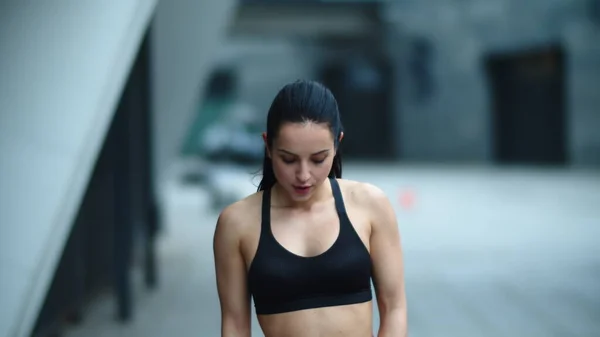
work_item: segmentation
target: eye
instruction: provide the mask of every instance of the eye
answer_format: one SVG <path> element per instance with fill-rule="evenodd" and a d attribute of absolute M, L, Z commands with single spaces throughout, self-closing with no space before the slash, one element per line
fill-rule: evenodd
<path fill-rule="evenodd" d="M 324 163 L 324 162 L 326 158 L 327 157 L 320 159 L 313 159 L 313 162 L 316 164 L 320 164 Z"/>
<path fill-rule="evenodd" d="M 291 164 L 295 162 L 295 159 L 291 158 L 288 158 L 282 157 L 282 161 L 287 164 Z"/>

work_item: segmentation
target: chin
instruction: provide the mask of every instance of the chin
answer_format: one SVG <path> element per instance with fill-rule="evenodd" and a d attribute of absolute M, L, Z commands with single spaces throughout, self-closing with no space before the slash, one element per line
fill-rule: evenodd
<path fill-rule="evenodd" d="M 310 194 L 302 195 L 292 194 L 292 198 L 295 202 L 296 201 L 300 202 L 308 200 L 312 197 L 312 193 L 308 193 Z"/>
<path fill-rule="evenodd" d="M 309 192 L 305 194 L 301 194 L 297 193 L 292 187 L 292 190 L 287 192 L 292 199 L 297 200 L 304 200 L 309 198 L 312 194 L 312 192 Z"/>

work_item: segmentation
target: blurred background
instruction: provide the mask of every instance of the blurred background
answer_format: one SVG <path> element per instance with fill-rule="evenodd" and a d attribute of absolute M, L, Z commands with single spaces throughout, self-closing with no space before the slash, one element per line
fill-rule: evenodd
<path fill-rule="evenodd" d="M 395 206 L 403 243 L 411 336 L 600 336 L 600 0 L 430 0 L 426 1 L 262 0 L 142 0 L 29 2 L 5 0 L 0 5 L 0 337 L 220 336 L 220 315 L 214 277 L 212 238 L 218 213 L 226 205 L 257 190 L 263 148 L 261 137 L 269 104 L 282 86 L 299 78 L 322 81 L 337 95 L 344 125 L 344 177 L 381 186 Z M 253 337 L 262 335 L 254 318 Z"/>

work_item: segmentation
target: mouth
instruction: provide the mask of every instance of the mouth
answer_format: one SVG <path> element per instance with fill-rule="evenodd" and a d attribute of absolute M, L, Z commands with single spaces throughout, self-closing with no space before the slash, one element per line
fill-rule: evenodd
<path fill-rule="evenodd" d="M 293 186 L 296 193 L 301 194 L 305 194 L 309 192 L 311 187 L 312 186 Z"/>

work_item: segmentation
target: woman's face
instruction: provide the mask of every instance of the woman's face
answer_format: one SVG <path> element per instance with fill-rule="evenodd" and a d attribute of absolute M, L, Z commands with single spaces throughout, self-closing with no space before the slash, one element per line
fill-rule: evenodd
<path fill-rule="evenodd" d="M 327 178 L 332 167 L 335 150 L 333 136 L 327 124 L 307 123 L 285 123 L 281 126 L 277 136 L 273 141 L 272 147 L 269 151 L 269 155 L 272 160 L 274 173 L 279 184 L 290 196 L 293 201 L 304 201 L 309 199 L 315 191 L 316 187 L 320 186 Z"/>

